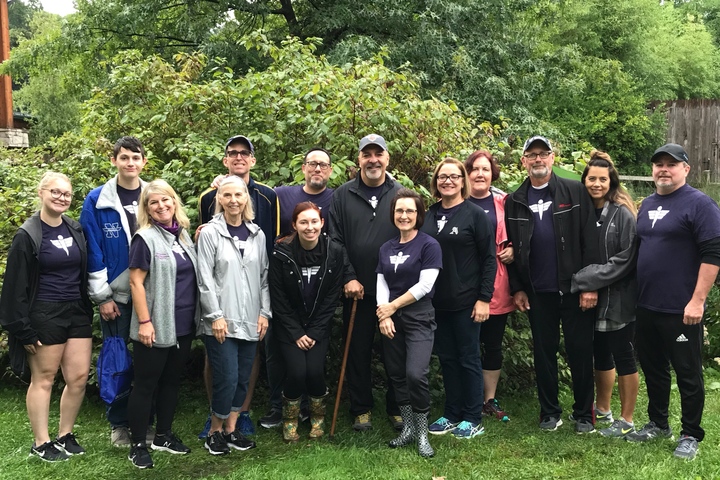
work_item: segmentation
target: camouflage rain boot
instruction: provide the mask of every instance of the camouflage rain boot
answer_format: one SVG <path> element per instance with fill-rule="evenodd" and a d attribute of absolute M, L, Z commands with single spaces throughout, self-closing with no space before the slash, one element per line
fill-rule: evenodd
<path fill-rule="evenodd" d="M 300 409 L 300 398 L 294 399 L 289 399 L 283 396 L 283 440 L 287 443 L 296 442 L 299 440 L 299 436 L 297 432 Z"/>
<path fill-rule="evenodd" d="M 310 439 L 319 439 L 324 435 L 325 417 L 326 408 L 325 407 L 325 398 L 327 397 L 327 393 L 320 397 L 309 397 L 309 402 L 311 429 L 309 436 Z"/>

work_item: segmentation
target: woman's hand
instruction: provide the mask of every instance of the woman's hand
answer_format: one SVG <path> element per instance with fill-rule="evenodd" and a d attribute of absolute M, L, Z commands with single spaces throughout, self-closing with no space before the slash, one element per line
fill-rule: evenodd
<path fill-rule="evenodd" d="M 394 339 L 394 333 L 396 332 L 393 320 L 389 317 L 379 322 L 380 331 L 383 335 L 390 339 Z"/>
<path fill-rule="evenodd" d="M 41 347 L 42 343 L 38 340 L 36 343 L 23 345 L 27 353 L 31 355 L 35 355 L 37 352 L 37 347 Z"/>
<path fill-rule="evenodd" d="M 228 334 L 227 324 L 224 318 L 222 317 L 213 321 L 212 326 L 213 335 L 220 344 L 224 343 L 226 335 Z"/>
<path fill-rule="evenodd" d="M 508 246 L 498 253 L 498 257 L 500 261 L 504 264 L 511 264 L 514 260 L 514 251 L 512 246 Z"/>
<path fill-rule="evenodd" d="M 258 319 L 257 333 L 259 334 L 259 341 L 263 340 L 268 328 L 269 323 L 267 318 L 261 315 L 260 315 Z"/>
<path fill-rule="evenodd" d="M 144 324 L 140 324 L 139 327 L 138 337 L 140 342 L 148 348 L 152 348 L 152 346 L 155 341 L 155 331 L 152 322 L 149 322 Z"/>
<path fill-rule="evenodd" d="M 473 308 L 471 316 L 473 319 L 473 321 L 477 323 L 486 321 L 489 317 L 489 303 L 478 300 L 475 304 Z"/>
<path fill-rule="evenodd" d="M 317 342 L 306 335 L 303 335 L 302 337 L 296 340 L 296 345 L 302 350 L 307 351 L 311 349 L 316 343 Z"/>
<path fill-rule="evenodd" d="M 396 313 L 397 309 L 392 303 L 383 304 L 378 306 L 376 312 L 379 321 L 381 321 L 389 318 Z"/>

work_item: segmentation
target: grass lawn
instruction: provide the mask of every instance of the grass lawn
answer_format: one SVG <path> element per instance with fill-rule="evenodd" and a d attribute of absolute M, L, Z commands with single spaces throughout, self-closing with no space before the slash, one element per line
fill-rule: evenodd
<path fill-rule="evenodd" d="M 161 451 L 152 453 L 156 468 L 144 471 L 134 468 L 126 458 L 128 450 L 111 447 L 102 403 L 96 398 L 87 398 L 74 430 L 88 453 L 57 465 L 27 457 L 32 437 L 24 406 L 25 390 L 0 378 L 0 450 L 3 460 L 0 469 L 0 478 L 5 479 L 168 479 L 430 479 L 434 476 L 448 479 L 583 479 L 587 478 L 620 479 L 720 479 L 720 374 L 708 369 L 706 379 L 708 388 L 703 425 L 707 433 L 698 457 L 692 463 L 673 458 L 674 441 L 664 440 L 638 445 L 615 439 L 606 439 L 597 434 L 576 435 L 567 417 L 572 400 L 568 389 L 561 390 L 561 402 L 566 411 L 563 415 L 565 424 L 556 432 L 540 432 L 537 423 L 537 402 L 532 391 L 502 400 L 512 419 L 506 425 L 493 419 L 485 421 L 486 433 L 467 442 L 447 436 L 430 438 L 437 455 L 431 460 L 420 459 L 414 448 L 391 450 L 385 444 L 395 435 L 384 416 L 376 415 L 372 432 L 356 433 L 351 430 L 347 406 L 343 405 L 334 442 L 304 440 L 295 445 L 283 445 L 279 429 L 259 431 L 255 437 L 259 448 L 218 458 L 210 456 L 196 437 L 205 420 L 207 409 L 201 384 L 185 383 L 175 423 L 175 431 L 193 451 L 187 456 L 174 456 Z M 671 426 L 676 434 L 679 430 L 679 396 L 674 388 L 671 412 Z M 636 424 L 640 427 L 647 419 L 645 394 L 643 385 L 637 409 Z M 59 394 L 55 391 L 51 407 L 51 436 L 57 427 Z M 263 413 L 259 408 L 251 414 L 255 420 Z M 310 427 L 303 425 L 300 433 L 305 436 Z M 620 412 L 616 397 L 613 411 Z M 435 405 L 432 413 L 438 414 L 440 406 Z"/>

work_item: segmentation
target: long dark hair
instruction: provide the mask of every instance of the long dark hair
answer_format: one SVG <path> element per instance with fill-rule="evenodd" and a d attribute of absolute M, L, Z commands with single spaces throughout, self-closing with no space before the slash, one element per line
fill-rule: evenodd
<path fill-rule="evenodd" d="M 610 156 L 605 152 L 593 149 L 590 153 L 590 158 L 581 177 L 581 181 L 585 186 L 585 181 L 589 171 L 590 167 L 607 168 L 610 182 L 610 187 L 605 196 L 606 200 L 625 206 L 634 216 L 637 216 L 637 209 L 631 196 L 620 183 L 619 175 Z"/>

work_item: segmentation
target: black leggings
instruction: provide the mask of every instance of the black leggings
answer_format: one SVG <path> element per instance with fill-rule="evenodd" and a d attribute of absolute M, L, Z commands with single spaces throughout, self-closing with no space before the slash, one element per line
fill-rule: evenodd
<path fill-rule="evenodd" d="M 488 320 L 483 322 L 480 335 L 481 353 L 481 358 L 483 370 L 488 370 L 492 371 L 501 370 L 503 359 L 502 342 L 507 321 L 508 313 L 496 315 L 490 315 Z"/>
<path fill-rule="evenodd" d="M 133 341 L 134 386 L 128 402 L 128 418 L 133 444 L 145 442 L 149 419 L 154 397 L 156 397 L 157 434 L 165 434 L 171 430 L 173 420 L 178 400 L 178 394 L 181 376 L 189 356 L 193 335 L 187 335 L 178 338 L 178 347 L 162 348 L 149 348 L 137 341 Z"/>
<path fill-rule="evenodd" d="M 328 338 L 317 340 L 314 347 L 307 351 L 301 350 L 296 344 L 280 343 L 280 349 L 285 360 L 285 366 L 287 370 L 287 375 L 285 379 L 283 394 L 290 399 L 296 399 L 305 394 L 315 397 L 321 397 L 326 393 L 325 370 L 325 361 L 329 343 Z"/>

